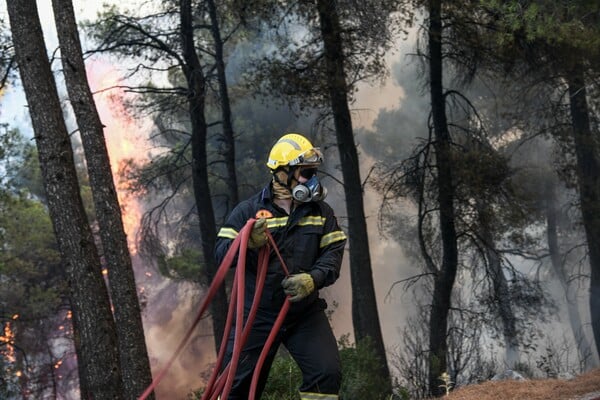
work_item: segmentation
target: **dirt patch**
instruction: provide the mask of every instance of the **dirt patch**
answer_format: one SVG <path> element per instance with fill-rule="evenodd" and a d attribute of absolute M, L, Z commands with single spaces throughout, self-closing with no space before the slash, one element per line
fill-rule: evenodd
<path fill-rule="evenodd" d="M 476 385 L 470 385 L 457 389 L 441 399 L 456 400 L 567 400 L 600 400 L 600 368 L 599 368 L 569 380 L 554 379 L 517 381 L 512 380 L 496 382 L 491 381 Z"/>

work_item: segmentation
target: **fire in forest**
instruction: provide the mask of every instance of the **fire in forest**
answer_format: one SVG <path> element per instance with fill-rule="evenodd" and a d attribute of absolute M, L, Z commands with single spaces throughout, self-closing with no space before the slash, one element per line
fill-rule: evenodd
<path fill-rule="evenodd" d="M 0 342 L 3 346 L 2 354 L 6 359 L 11 364 L 16 362 L 15 349 L 15 334 L 12 328 L 11 320 L 4 323 L 3 332 L 0 338 Z M 19 317 L 16 313 L 12 318 L 13 320 Z"/>
<path fill-rule="evenodd" d="M 132 182 L 127 180 L 126 169 L 132 165 L 143 165 L 149 161 L 151 151 L 143 134 L 151 129 L 143 126 L 129 114 L 123 99 L 125 95 L 121 88 L 123 83 L 113 66 L 97 61 L 88 65 L 88 76 L 92 90 L 96 93 L 94 99 L 103 124 L 106 144 L 110 159 L 113 176 L 122 212 L 122 219 L 132 259 L 140 303 L 142 305 L 146 339 L 152 369 L 157 372 L 171 356 L 189 326 L 189 316 L 194 313 L 200 293 L 195 285 L 173 281 L 165 278 L 155 272 L 154 267 L 141 259 L 136 244 L 136 235 L 140 226 L 141 219 L 147 205 L 141 198 L 143 193 L 131 191 Z M 162 393 L 169 393 L 169 397 L 183 398 L 202 382 L 201 371 L 213 361 L 214 353 L 210 336 L 200 333 L 192 341 L 187 352 L 179 358 L 164 381 L 157 389 L 158 397 Z M 210 351 L 202 351 L 208 342 L 211 347 Z"/>

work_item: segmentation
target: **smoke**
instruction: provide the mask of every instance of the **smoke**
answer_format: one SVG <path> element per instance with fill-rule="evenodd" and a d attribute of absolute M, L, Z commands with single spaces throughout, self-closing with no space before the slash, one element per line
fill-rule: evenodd
<path fill-rule="evenodd" d="M 398 345 L 399 339 L 398 330 L 402 328 L 409 314 L 414 307 L 410 296 L 406 296 L 401 285 L 394 285 L 402 280 L 418 274 L 418 270 L 406 257 L 399 243 L 385 237 L 378 229 L 378 213 L 381 200 L 374 190 L 366 188 L 364 201 L 374 284 L 382 333 L 386 348 L 390 349 Z M 330 318 L 336 338 L 347 334 L 352 341 L 354 337 L 352 322 L 352 292 L 350 274 L 349 255 L 346 251 L 341 271 L 340 277 L 335 284 L 322 290 L 321 294 L 327 300 L 332 313 Z M 343 230 L 347 231 L 343 191 L 337 185 L 329 192 L 327 201 L 331 204 L 335 211 Z M 361 176 L 365 177 L 374 160 L 365 156 L 361 156 Z"/>
<path fill-rule="evenodd" d="M 395 51 L 389 53 L 386 60 L 392 74 L 380 86 L 374 87 L 366 83 L 359 84 L 356 101 L 352 106 L 353 124 L 358 133 L 356 137 L 360 161 L 360 171 L 362 179 L 372 178 L 372 169 L 376 164 L 398 162 L 406 157 L 416 142 L 417 137 L 425 137 L 428 111 L 428 99 L 423 94 L 419 83 L 417 66 L 407 55 L 414 44 L 415 31 L 404 41 L 398 41 Z M 410 260 L 403 251 L 401 243 L 385 235 L 379 227 L 379 215 L 382 199 L 379 193 L 367 182 L 364 194 L 364 203 L 367 225 L 372 268 L 380 322 L 385 345 L 388 351 L 398 346 L 401 340 L 400 334 L 409 316 L 415 309 L 415 300 L 400 282 L 422 272 Z M 351 328 L 351 321 L 343 321 L 351 316 L 351 289 L 349 283 L 349 272 L 339 280 L 346 288 L 344 296 L 348 308 L 333 317 L 336 333 L 340 333 L 337 325 Z"/>
<path fill-rule="evenodd" d="M 378 87 L 360 85 L 353 108 L 353 123 L 357 131 L 356 137 L 359 153 L 362 179 L 369 175 L 371 167 L 377 162 L 388 166 L 406 158 L 416 143 L 417 138 L 427 138 L 427 123 L 430 107 L 430 98 L 423 83 L 421 67 L 410 54 L 415 43 L 413 34 L 408 41 L 399 43 L 397 55 L 388 57 L 388 64 L 393 74 Z M 381 199 L 367 183 L 364 196 L 372 265 L 380 319 L 386 348 L 389 350 L 403 340 L 399 332 L 407 322 L 407 317 L 416 310 L 417 300 L 394 283 L 422 272 L 406 257 L 401 244 L 382 235 L 377 228 L 377 214 Z M 542 332 L 542 337 L 528 338 L 540 349 L 553 347 L 554 355 L 563 357 L 564 365 L 560 366 L 566 370 L 577 366 L 577 352 L 576 343 L 582 341 L 571 334 L 562 289 L 551 277 L 541 275 L 544 287 L 559 306 L 561 311 L 545 322 L 529 320 L 525 324 L 535 324 L 536 332 Z M 513 128 L 512 121 L 506 118 L 508 108 L 512 105 L 508 96 L 498 86 L 495 100 L 502 104 L 492 104 L 490 88 L 480 82 L 464 91 L 489 116 L 492 129 L 505 134 L 498 137 L 506 139 Z M 351 292 L 347 256 L 340 280 L 330 289 L 325 292 L 328 299 L 339 304 L 332 317 L 335 332 L 337 336 L 351 332 Z M 521 148 L 522 161 L 528 163 L 518 168 L 548 168 L 548 163 L 556 163 L 556 148 L 535 141 Z M 591 338 L 589 319 L 589 309 L 581 290 L 587 285 L 573 284 L 571 289 L 582 295 L 576 295 L 583 320 L 580 334 Z M 510 261 L 519 270 L 533 279 L 538 271 L 532 264 L 513 256 Z M 529 350 L 521 361 L 534 366 L 545 354 Z M 338 214 L 344 210 L 343 194 L 336 198 L 329 196 Z M 563 201 L 573 201 L 573 193 L 569 194 L 564 187 L 560 195 Z M 544 246 L 545 238 L 541 238 L 540 246 Z M 488 353 L 488 357 L 493 358 L 494 354 Z"/>
<path fill-rule="evenodd" d="M 144 313 L 145 334 L 150 356 L 152 370 L 155 374 L 163 369 L 165 365 L 171 358 L 184 337 L 191 327 L 193 321 L 197 314 L 199 301 L 202 297 L 195 285 L 184 282 L 173 282 L 163 279 L 159 284 L 152 286 L 148 296 L 149 300 Z M 203 385 L 207 369 L 214 360 L 215 351 L 213 346 L 212 331 L 208 322 L 204 320 L 195 330 L 193 335 L 184 350 L 172 365 L 161 383 L 156 389 L 157 398 L 185 398 L 192 390 L 196 390 Z"/>
<path fill-rule="evenodd" d="M 128 238 L 138 294 L 143 310 L 142 316 L 148 352 L 154 376 L 161 370 L 171 357 L 189 329 L 197 313 L 200 302 L 203 296 L 196 285 L 188 282 L 179 282 L 164 277 L 150 264 L 137 255 L 136 238 L 142 214 L 153 205 L 148 203 L 148 199 L 130 191 L 131 185 L 121 173 L 122 167 L 130 160 L 142 164 L 150 160 L 156 150 L 152 148 L 148 138 L 152 128 L 151 121 L 140 121 L 132 117 L 125 106 L 126 94 L 119 88 L 122 83 L 115 68 L 111 64 L 97 60 L 88 63 L 88 77 L 92 90 L 96 92 L 95 102 L 102 121 L 113 174 L 122 211 L 124 227 Z M 210 325 L 205 319 L 197 328 L 186 348 L 173 364 L 164 378 L 156 389 L 157 397 L 165 399 L 185 398 L 190 392 L 203 384 L 203 375 L 209 364 L 214 361 L 215 353 Z"/>
<path fill-rule="evenodd" d="M 387 78 L 381 86 L 372 86 L 365 84 L 360 84 L 356 101 L 353 105 L 353 117 L 352 122 L 355 129 L 363 128 L 372 130 L 376 119 L 382 111 L 398 109 L 402 101 L 406 96 L 406 92 L 404 88 L 396 82 Z"/>

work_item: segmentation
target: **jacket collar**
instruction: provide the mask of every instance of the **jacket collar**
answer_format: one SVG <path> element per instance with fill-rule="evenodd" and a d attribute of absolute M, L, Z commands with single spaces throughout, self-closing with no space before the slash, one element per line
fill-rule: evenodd
<path fill-rule="evenodd" d="M 263 204 L 272 203 L 273 199 L 273 192 L 271 183 L 270 183 L 262 189 L 261 196 L 261 201 Z"/>

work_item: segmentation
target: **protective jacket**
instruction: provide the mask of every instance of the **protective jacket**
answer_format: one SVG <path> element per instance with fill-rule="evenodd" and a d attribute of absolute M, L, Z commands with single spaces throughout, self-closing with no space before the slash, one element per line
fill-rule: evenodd
<path fill-rule="evenodd" d="M 315 284 L 315 291 L 303 300 L 292 304 L 288 314 L 288 319 L 314 306 L 318 298 L 318 289 L 332 284 L 338 279 L 346 240 L 345 234 L 339 227 L 332 208 L 323 201 L 298 204 L 289 215 L 273 202 L 273 196 L 270 184 L 260 192 L 239 204 L 232 212 L 218 234 L 216 246 L 216 258 L 220 265 L 233 240 L 249 219 L 267 215 L 267 225 L 277 245 L 290 274 L 306 272 L 312 276 Z M 266 281 L 257 317 L 275 317 L 286 299 L 280 282 L 286 277 L 276 253 L 271 251 Z M 247 313 L 253 300 L 259 251 L 248 249 L 246 264 L 245 304 Z"/>

